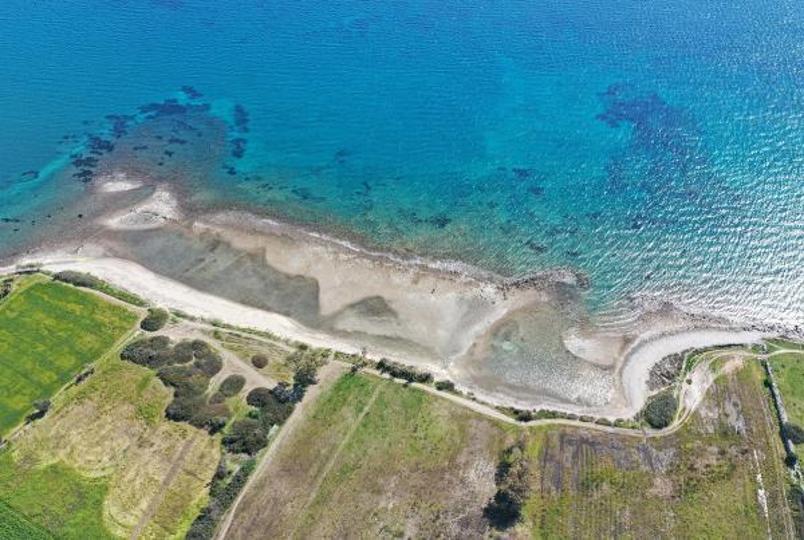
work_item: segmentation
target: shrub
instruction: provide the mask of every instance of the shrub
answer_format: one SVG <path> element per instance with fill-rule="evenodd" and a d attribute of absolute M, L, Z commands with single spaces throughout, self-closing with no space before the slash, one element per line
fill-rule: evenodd
<path fill-rule="evenodd" d="M 85 273 L 67 270 L 56 273 L 53 277 L 56 280 L 74 285 L 80 287 L 97 289 L 102 286 L 103 282 L 94 276 Z"/>
<path fill-rule="evenodd" d="M 232 426 L 231 432 L 223 438 L 223 444 L 231 453 L 245 453 L 250 455 L 254 455 L 261 449 L 267 445 L 267 433 L 260 421 L 250 418 L 245 418 L 235 422 Z"/>
<path fill-rule="evenodd" d="M 440 380 L 435 382 L 435 388 L 440 391 L 453 392 L 455 391 L 455 385 L 452 381 L 446 380 Z"/>
<path fill-rule="evenodd" d="M 211 377 L 218 373 L 222 368 L 223 363 L 221 357 L 216 353 L 211 351 L 202 355 L 196 354 L 196 358 L 194 365 L 200 370 L 210 377 Z"/>
<path fill-rule="evenodd" d="M 252 357 L 251 361 L 254 367 L 258 369 L 261 369 L 268 365 L 269 360 L 265 355 L 257 354 Z"/>
<path fill-rule="evenodd" d="M 304 388 L 317 383 L 317 379 L 316 374 L 317 370 L 316 366 L 308 363 L 303 365 L 296 369 L 293 380 L 294 380 L 294 386 L 298 386 Z"/>
<path fill-rule="evenodd" d="M 294 410 L 294 402 L 284 402 L 280 401 L 271 393 L 271 398 L 262 405 L 259 410 L 259 417 L 266 429 L 270 429 L 274 425 L 279 425 L 285 422 Z"/>
<path fill-rule="evenodd" d="M 157 331 L 163 328 L 167 322 L 169 317 L 169 313 L 166 310 L 158 308 L 152 308 L 148 310 L 148 315 L 141 321 L 140 325 L 141 329 L 151 332 Z"/>
<path fill-rule="evenodd" d="M 187 422 L 196 415 L 197 411 L 205 405 L 202 396 L 183 396 L 181 397 L 175 397 L 167 407 L 165 413 L 166 417 L 171 420 L 179 422 Z"/>
<path fill-rule="evenodd" d="M 656 429 L 661 429 L 670 425 L 674 419 L 678 406 L 677 399 L 671 393 L 667 392 L 659 395 L 652 399 L 645 407 L 643 411 L 643 417 L 650 426 Z"/>
<path fill-rule="evenodd" d="M 170 346 L 170 339 L 166 336 L 154 336 L 154 337 L 139 339 L 125 346 L 120 355 L 123 360 L 129 361 L 142 366 L 153 368 L 158 368 L 168 364 L 173 363 L 173 355 Z"/>
<path fill-rule="evenodd" d="M 263 387 L 258 387 L 251 390 L 246 397 L 246 401 L 248 405 L 259 408 L 273 399 L 272 393 L 270 389 Z"/>
<path fill-rule="evenodd" d="M 785 437 L 795 444 L 799 444 L 804 443 L 804 430 L 799 425 L 788 422 L 782 426 L 782 432 Z"/>
<path fill-rule="evenodd" d="M 157 373 L 163 383 L 175 389 L 175 396 L 180 397 L 199 396 L 204 394 L 208 387 L 209 381 L 209 377 L 194 365 L 172 365 L 161 368 Z"/>
<path fill-rule="evenodd" d="M 225 378 L 217 391 L 227 397 L 235 396 L 242 390 L 245 384 L 246 380 L 244 376 L 237 374 L 232 374 Z"/>
<path fill-rule="evenodd" d="M 221 402 L 217 404 L 209 404 L 201 406 L 197 412 L 189 419 L 189 423 L 194 426 L 202 429 L 206 429 L 210 434 L 216 433 L 226 426 L 230 412 L 227 406 Z"/>
<path fill-rule="evenodd" d="M 524 422 L 528 422 L 533 420 L 533 413 L 529 410 L 513 409 L 514 416 L 517 421 Z"/>

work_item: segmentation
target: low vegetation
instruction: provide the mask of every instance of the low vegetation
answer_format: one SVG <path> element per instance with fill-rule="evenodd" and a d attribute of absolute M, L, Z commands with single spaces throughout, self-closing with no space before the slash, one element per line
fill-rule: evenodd
<path fill-rule="evenodd" d="M 97 360 L 130 330 L 136 322 L 136 315 L 124 308 L 106 301 L 99 297 L 56 282 L 51 282 L 40 276 L 26 277 L 16 291 L 0 305 L 0 436 L 5 435 L 33 411 L 35 402 L 48 399 L 81 371 L 84 366 Z"/>

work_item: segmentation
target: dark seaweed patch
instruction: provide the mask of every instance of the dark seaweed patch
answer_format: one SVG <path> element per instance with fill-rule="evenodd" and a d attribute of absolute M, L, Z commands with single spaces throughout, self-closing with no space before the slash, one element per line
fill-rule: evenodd
<path fill-rule="evenodd" d="M 244 155 L 246 150 L 247 140 L 243 138 L 236 138 L 231 141 L 232 147 L 231 155 L 237 159 L 241 159 Z"/>
<path fill-rule="evenodd" d="M 204 96 L 193 87 L 189 85 L 182 85 L 181 90 L 187 98 L 195 100 Z"/>
<path fill-rule="evenodd" d="M 100 155 L 113 151 L 115 147 L 112 142 L 104 139 L 95 135 L 90 135 L 88 141 L 89 153 L 96 155 Z"/>
<path fill-rule="evenodd" d="M 133 147 L 133 151 L 138 151 L 145 150 L 149 148 L 148 145 L 137 145 Z"/>
<path fill-rule="evenodd" d="M 17 218 L 2 217 L 1 219 L 0 217 L 0 223 L 10 224 L 15 223 L 21 223 L 21 220 Z"/>
<path fill-rule="evenodd" d="M 304 201 L 313 202 L 319 202 L 327 200 L 324 197 L 316 196 L 306 187 L 300 187 L 290 190 L 295 196 Z"/>
<path fill-rule="evenodd" d="M 36 170 L 26 170 L 28 171 L 24 171 L 21 175 L 21 179 L 24 181 L 37 179 L 39 176 L 39 172 Z"/>
<path fill-rule="evenodd" d="M 176 137 L 172 137 L 168 139 L 167 144 L 176 144 L 183 145 L 187 143 L 187 140 L 180 138 Z"/>
<path fill-rule="evenodd" d="M 525 180 L 531 178 L 535 172 L 534 169 L 528 168 L 512 168 L 511 170 L 515 177 L 520 180 Z"/>
<path fill-rule="evenodd" d="M 94 175 L 93 171 L 86 169 L 82 169 L 71 176 L 85 183 L 86 183 L 91 181 Z"/>
<path fill-rule="evenodd" d="M 233 176 L 237 175 L 237 171 L 235 167 L 231 166 L 225 166 L 224 168 L 227 174 L 231 176 Z"/>
<path fill-rule="evenodd" d="M 348 149 L 342 148 L 335 152 L 334 157 L 335 162 L 342 164 L 346 162 L 347 158 L 353 154 Z"/>
<path fill-rule="evenodd" d="M 241 133 L 245 133 L 249 131 L 248 126 L 249 120 L 249 116 L 247 111 L 241 104 L 236 104 L 234 108 L 234 122 L 236 130 Z"/>
<path fill-rule="evenodd" d="M 527 191 L 532 195 L 539 197 L 543 195 L 545 190 L 541 187 L 536 185 L 529 187 Z"/>
<path fill-rule="evenodd" d="M 90 156 L 86 157 L 79 155 L 71 161 L 74 167 L 81 169 L 82 168 L 93 168 L 97 166 L 98 162 L 98 158 Z"/>
<path fill-rule="evenodd" d="M 174 154 L 174 152 L 170 150 L 164 150 L 163 153 L 165 155 L 168 157 L 172 157 Z"/>
<path fill-rule="evenodd" d="M 525 242 L 526 247 L 527 247 L 532 251 L 537 254 L 542 254 L 548 251 L 548 247 L 535 241 L 531 239 Z"/>
<path fill-rule="evenodd" d="M 188 112 L 207 112 L 210 108 L 210 104 L 195 104 L 185 105 L 178 102 L 178 100 L 172 98 L 167 99 L 160 103 L 155 102 L 139 107 L 139 111 L 147 117 L 151 119 L 160 116 L 182 115 Z"/>
<path fill-rule="evenodd" d="M 106 118 L 108 120 L 112 123 L 111 130 L 112 128 L 112 133 L 115 138 L 119 138 L 123 136 L 127 133 L 127 127 L 129 121 L 133 120 L 133 117 L 129 115 L 107 115 Z"/>

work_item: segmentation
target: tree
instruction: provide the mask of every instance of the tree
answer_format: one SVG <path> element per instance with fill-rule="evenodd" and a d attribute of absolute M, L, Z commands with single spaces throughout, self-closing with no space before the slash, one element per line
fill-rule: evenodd
<path fill-rule="evenodd" d="M 248 405 L 259 408 L 274 399 L 270 389 L 263 387 L 258 387 L 251 390 L 246 397 L 246 401 Z"/>
<path fill-rule="evenodd" d="M 669 392 L 665 392 L 655 397 L 648 403 L 643 411 L 643 417 L 650 426 L 656 429 L 662 429 L 670 425 L 674 419 L 678 406 L 677 399 Z"/>
<path fill-rule="evenodd" d="M 148 310 L 148 315 L 141 321 L 140 326 L 144 331 L 154 332 L 163 328 L 169 319 L 169 314 L 166 310 L 158 308 L 152 308 Z"/>
<path fill-rule="evenodd" d="M 265 356 L 260 354 L 256 354 L 251 359 L 253 366 L 258 369 L 261 369 L 268 365 L 269 359 Z"/>
<path fill-rule="evenodd" d="M 223 438 L 223 443 L 231 453 L 245 453 L 250 455 L 254 455 L 267 444 L 267 433 L 259 421 L 249 418 L 245 418 L 235 422 L 232 426 L 230 433 Z"/>

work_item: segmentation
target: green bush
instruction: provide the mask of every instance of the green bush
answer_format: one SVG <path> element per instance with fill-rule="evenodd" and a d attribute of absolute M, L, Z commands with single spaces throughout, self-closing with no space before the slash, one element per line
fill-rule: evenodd
<path fill-rule="evenodd" d="M 251 361 L 254 367 L 258 369 L 261 369 L 268 365 L 269 360 L 265 355 L 257 354 L 252 357 Z"/>
<path fill-rule="evenodd" d="M 270 389 L 263 387 L 259 387 L 251 390 L 246 397 L 246 401 L 248 405 L 259 408 L 274 399 Z"/>
<path fill-rule="evenodd" d="M 169 314 L 166 310 L 159 308 L 152 308 L 148 310 L 148 315 L 141 321 L 140 326 L 144 331 L 154 332 L 163 328 L 169 319 Z"/>
<path fill-rule="evenodd" d="M 435 388 L 440 391 L 455 392 L 455 385 L 452 381 L 446 380 L 439 380 L 435 382 Z"/>
<path fill-rule="evenodd" d="M 244 376 L 237 374 L 232 374 L 225 378 L 217 391 L 227 397 L 231 397 L 237 395 L 243 388 L 245 386 L 246 380 Z"/>
<path fill-rule="evenodd" d="M 380 372 L 385 373 L 394 378 L 401 379 L 411 382 L 426 384 L 430 383 L 434 380 L 432 374 L 407 366 L 382 358 L 377 364 L 377 368 Z"/>
<path fill-rule="evenodd" d="M 662 429 L 670 425 L 674 419 L 678 406 L 677 400 L 672 393 L 666 392 L 651 399 L 645 407 L 643 411 L 643 417 L 650 426 L 656 429 Z"/>

